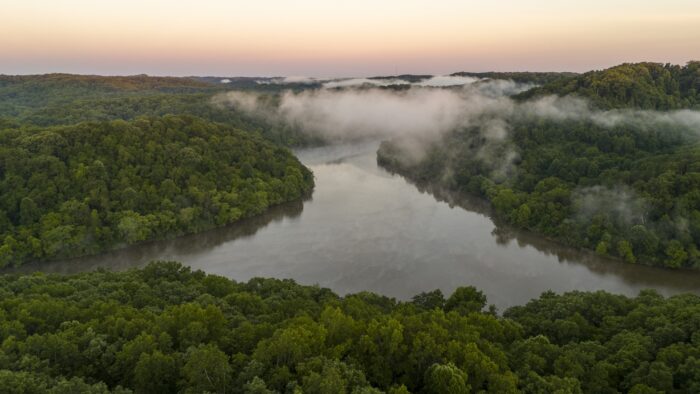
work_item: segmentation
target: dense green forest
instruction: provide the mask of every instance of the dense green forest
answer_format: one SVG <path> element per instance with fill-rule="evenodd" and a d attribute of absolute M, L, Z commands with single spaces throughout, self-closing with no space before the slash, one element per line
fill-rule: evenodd
<path fill-rule="evenodd" d="M 201 392 L 224 393 L 469 393 L 473 392 L 524 393 L 687 393 L 700 391 L 700 298 L 691 294 L 666 298 L 647 290 L 634 299 L 601 292 L 589 293 L 543 294 L 540 298 L 507 310 L 501 318 L 487 307 L 485 295 L 473 287 L 460 287 L 446 299 L 440 291 L 419 294 L 406 303 L 369 292 L 340 297 L 327 289 L 297 285 L 292 280 L 253 279 L 244 284 L 190 269 L 173 262 L 158 262 L 141 269 L 118 273 L 103 271 L 68 276 L 39 274 L 0 276 L 0 391 L 15 393 L 135 392 L 140 393 Z"/>
<path fill-rule="evenodd" d="M 668 64 L 648 63 L 624 64 L 604 70 L 587 72 L 579 76 L 552 80 L 542 86 L 520 94 L 518 99 L 526 99 L 542 95 L 555 94 L 560 96 L 573 94 L 588 99 L 596 106 L 603 109 L 625 108 L 630 107 L 635 108 L 665 110 L 696 107 L 700 107 L 700 61 L 693 61 L 684 66 Z"/>
<path fill-rule="evenodd" d="M 260 92 L 268 92 L 273 98 L 283 87 L 275 84 L 261 85 L 249 78 L 234 81 L 229 84 L 221 84 L 210 78 L 186 78 L 139 76 L 114 77 L 62 74 L 48 74 L 27 76 L 0 76 L 0 129 L 21 125 L 48 126 L 73 124 L 86 121 L 120 120 L 132 120 L 140 116 L 192 115 L 258 134 L 275 143 L 287 146 L 294 146 L 318 144 L 318 140 L 307 135 L 297 128 L 282 124 L 269 122 L 262 118 L 250 116 L 217 98 L 228 90 L 237 89 L 254 89 Z M 297 85 L 284 86 L 291 89 L 300 89 Z"/>
<path fill-rule="evenodd" d="M 47 260 L 85 255 L 148 240 L 166 238 L 219 226 L 260 213 L 269 206 L 296 199 L 309 192 L 313 184 L 312 175 L 287 150 L 273 145 L 303 145 L 316 142 L 297 129 L 246 115 L 216 97 L 228 90 L 255 83 L 250 78 L 225 85 L 209 79 L 138 76 L 112 77 L 60 74 L 0 77 L 0 266 L 35 260 Z"/>
<path fill-rule="evenodd" d="M 496 142 L 486 137 L 480 125 L 457 130 L 429 148 L 426 157 L 418 162 L 406 161 L 400 147 L 400 140 L 383 142 L 378 154 L 378 161 L 384 166 L 423 183 L 440 183 L 450 189 L 483 197 L 491 203 L 495 217 L 509 224 L 528 229 L 573 246 L 591 249 L 605 255 L 615 256 L 631 263 L 640 263 L 675 268 L 685 267 L 700 268 L 700 148 L 697 131 L 692 126 L 653 120 L 634 121 L 635 114 L 628 115 L 633 120 L 618 122 L 614 126 L 604 125 L 592 118 L 561 120 L 546 119 L 532 115 L 507 118 L 509 131 L 506 140 Z M 662 69 L 682 70 L 683 74 L 697 66 L 693 62 L 684 68 L 657 65 Z M 631 99 L 625 105 L 632 107 L 639 102 Z M 651 67 L 647 63 L 631 67 Z"/>
<path fill-rule="evenodd" d="M 528 83 L 538 85 L 542 85 L 575 77 L 579 74 L 568 72 L 458 72 L 450 75 L 454 76 L 462 76 L 486 79 L 494 79 L 511 80 L 518 83 Z"/>
<path fill-rule="evenodd" d="M 417 163 L 405 163 L 401 150 L 390 142 L 383 143 L 378 153 L 378 159 L 381 165 L 423 183 L 439 182 L 450 189 L 483 197 L 490 202 L 495 217 L 512 225 L 531 230 L 570 245 L 595 250 L 600 254 L 620 257 L 628 262 L 676 268 L 685 267 L 700 268 L 700 145 L 688 142 L 689 137 L 682 129 L 646 130 L 630 127 L 603 128 L 589 121 L 574 121 L 562 122 L 531 119 L 512 123 L 509 140 L 501 144 L 487 144 L 480 130 L 472 128 L 453 133 L 429 150 L 426 158 Z M 512 164 L 505 167 L 502 160 L 484 160 L 485 156 L 506 158 L 517 152 Z"/>
<path fill-rule="evenodd" d="M 186 115 L 170 115 L 162 117 L 144 117 L 129 121 L 86 122 L 66 126 L 9 128 L 0 132 L 0 266 L 34 260 L 55 259 L 90 254 L 125 245 L 205 230 L 260 213 L 270 206 L 297 199 L 309 193 L 314 184 L 312 174 L 286 149 L 273 144 L 256 135 L 221 124 Z"/>

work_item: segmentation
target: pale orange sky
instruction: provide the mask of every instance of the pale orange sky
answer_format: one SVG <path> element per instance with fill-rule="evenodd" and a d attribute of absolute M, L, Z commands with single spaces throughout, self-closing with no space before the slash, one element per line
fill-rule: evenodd
<path fill-rule="evenodd" d="M 447 73 L 464 70 L 562 70 L 581 71 L 609 66 L 627 61 L 652 61 L 678 63 L 700 58 L 700 0 L 593 0 L 581 1 L 561 0 L 481 1 L 437 0 L 358 0 L 339 2 L 324 0 L 187 1 L 143 0 L 100 1 L 74 0 L 0 0 L 0 73 L 15 74 L 58 72 L 117 74 L 256 76 L 274 75 L 355 76 L 402 73 Z"/>

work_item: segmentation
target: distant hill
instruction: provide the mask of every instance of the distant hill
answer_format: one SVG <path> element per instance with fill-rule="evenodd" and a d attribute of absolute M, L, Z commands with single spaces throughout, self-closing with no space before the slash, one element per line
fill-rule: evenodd
<path fill-rule="evenodd" d="M 452 76 L 473 77 L 478 78 L 501 79 L 513 80 L 513 81 L 521 83 L 530 83 L 540 85 L 562 80 L 569 79 L 578 76 L 578 74 L 570 72 L 458 72 L 451 74 Z"/>
<path fill-rule="evenodd" d="M 24 92 L 36 94 L 43 91 L 69 88 L 73 90 L 79 90 L 83 93 L 88 92 L 114 93 L 121 92 L 185 92 L 209 90 L 215 85 L 210 82 L 189 77 L 167 77 L 142 75 L 124 76 L 108 76 L 53 73 L 52 74 L 30 75 L 0 75 L 0 98 L 16 98 L 15 92 Z"/>
<path fill-rule="evenodd" d="M 250 90 L 273 93 L 284 90 L 294 90 L 296 91 L 304 89 L 321 87 L 322 83 L 307 83 L 303 82 L 297 83 L 276 83 L 284 77 L 225 77 L 209 76 L 201 77 L 192 75 L 191 79 L 210 84 L 218 88 L 228 90 Z"/>
<path fill-rule="evenodd" d="M 430 79 L 434 75 L 425 74 L 421 75 L 413 74 L 400 74 L 402 75 L 388 76 L 378 76 L 370 77 L 367 79 L 374 80 L 393 79 L 397 79 L 405 81 L 408 83 L 415 83 L 420 82 L 424 80 Z"/>
<path fill-rule="evenodd" d="M 157 77 L 144 75 L 126 76 L 107 76 L 64 74 L 45 74 L 43 75 L 24 75 L 18 76 L 0 75 L 0 113 L 7 112 L 8 108 L 30 107 L 35 108 L 57 103 L 71 101 L 77 98 L 85 99 L 99 97 L 99 98 L 148 93 L 189 93 L 211 91 L 218 88 L 213 84 L 188 78 L 172 77 Z"/>
<path fill-rule="evenodd" d="M 630 64 L 623 64 L 603 70 L 591 71 L 578 76 L 551 81 L 544 85 L 520 94 L 516 98 L 525 99 L 545 95 L 555 94 L 560 96 L 575 95 L 588 99 L 597 107 L 602 109 L 631 108 L 665 110 L 688 108 L 697 108 L 700 104 L 700 61 L 693 61 L 684 66 L 649 62 Z"/>

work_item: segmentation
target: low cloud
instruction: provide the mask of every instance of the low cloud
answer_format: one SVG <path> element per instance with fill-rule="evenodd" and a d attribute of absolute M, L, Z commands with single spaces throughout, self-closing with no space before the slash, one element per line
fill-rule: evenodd
<path fill-rule="evenodd" d="M 580 188 L 574 191 L 572 195 L 572 201 L 577 217 L 587 222 L 596 215 L 602 215 L 618 223 L 626 225 L 644 224 L 646 215 L 649 209 L 647 202 L 636 194 L 634 190 L 626 186 L 616 186 L 611 188 L 597 185 L 592 187 Z"/>
<path fill-rule="evenodd" d="M 397 85 L 408 85 L 420 87 L 448 87 L 469 85 L 484 80 L 476 77 L 444 75 L 436 75 L 423 78 L 419 80 L 411 79 L 403 79 L 399 77 L 354 78 L 339 78 L 331 79 L 297 76 L 293 76 L 281 78 L 269 78 L 256 81 L 259 84 L 321 84 L 325 88 L 343 88 L 365 86 L 374 86 L 381 87 Z"/>
<path fill-rule="evenodd" d="M 461 76 L 452 76 L 448 75 L 444 76 L 438 75 L 415 83 L 413 84 L 417 86 L 432 87 L 439 87 L 460 86 L 474 83 L 480 80 L 478 79 L 480 78 Z"/>
<path fill-rule="evenodd" d="M 319 134 L 336 139 L 377 136 L 382 138 L 406 135 L 439 135 L 460 125 L 466 116 L 464 102 L 457 93 L 446 90 L 413 89 L 401 92 L 371 89 L 342 91 L 320 90 L 297 93 L 286 92 L 281 98 L 278 113 L 284 120 L 312 133 Z"/>
<path fill-rule="evenodd" d="M 289 77 L 269 78 L 261 79 L 256 81 L 257 84 L 267 85 L 272 84 L 278 84 L 282 85 L 289 84 L 316 84 L 323 83 L 326 79 L 312 77 L 300 76 L 287 76 Z"/>
<path fill-rule="evenodd" d="M 533 86 L 505 80 L 482 79 L 457 87 L 443 88 L 412 86 L 406 89 L 386 89 L 375 87 L 351 88 L 352 84 L 359 80 L 345 80 L 346 86 L 342 89 L 317 88 L 298 92 L 286 91 L 274 100 L 268 96 L 244 92 L 229 92 L 215 98 L 216 102 L 234 107 L 247 113 L 264 118 L 271 122 L 294 126 L 309 134 L 336 142 L 373 138 L 412 141 L 403 143 L 412 158 L 421 159 L 423 152 L 449 132 L 462 128 L 477 129 L 486 148 L 477 153 L 479 157 L 497 167 L 508 169 L 517 156 L 517 152 L 504 150 L 502 145 L 510 132 L 510 121 L 533 117 L 556 121 L 576 120 L 589 121 L 601 127 L 627 125 L 643 128 L 651 128 L 663 124 L 700 130 L 700 112 L 687 110 L 667 112 L 629 110 L 601 111 L 593 109 L 586 100 L 574 97 L 547 96 L 518 103 L 509 96 Z M 396 82 L 391 79 L 370 79 L 363 82 L 371 81 L 375 84 Z M 431 80 L 441 83 L 439 79 L 432 78 L 424 81 L 425 85 Z M 457 77 L 464 83 L 470 77 Z M 499 158 L 491 158 L 495 151 Z M 340 81 L 335 85 L 325 85 L 339 87 Z M 499 159 L 505 163 L 496 163 Z"/>
<path fill-rule="evenodd" d="M 447 87 L 468 85 L 479 81 L 481 79 L 473 77 L 449 76 L 436 75 L 417 81 L 411 81 L 399 78 L 355 78 L 338 80 L 325 82 L 323 86 L 327 88 L 343 87 L 364 86 L 368 85 L 377 86 L 408 85 L 422 87 Z"/>
<path fill-rule="evenodd" d="M 309 133 L 338 140 L 347 140 L 370 137 L 386 138 L 418 135 L 438 136 L 462 126 L 470 125 L 484 115 L 513 114 L 513 102 L 502 94 L 504 84 L 498 83 L 499 87 L 484 84 L 462 89 L 411 88 L 406 90 L 391 90 L 374 88 L 364 89 L 317 89 L 298 92 L 286 91 L 280 95 L 277 105 L 267 105 L 263 95 L 247 92 L 229 92 L 216 98 L 216 103 L 225 103 L 243 111 L 265 117 L 269 120 L 295 125 Z M 507 89 L 512 89 L 514 85 L 509 84 Z"/>
<path fill-rule="evenodd" d="M 546 96 L 541 98 L 529 100 L 519 105 L 516 111 L 523 116 L 536 116 L 551 120 L 561 121 L 568 120 L 576 120 L 589 121 L 601 127 L 610 128 L 625 125 L 644 130 L 654 129 L 663 126 L 672 126 L 700 130 L 700 111 L 690 110 L 661 111 L 626 109 L 604 111 L 596 110 L 584 99 L 570 96 L 561 97 L 557 96 Z"/>
<path fill-rule="evenodd" d="M 328 81 L 323 84 L 323 87 L 327 88 L 350 87 L 363 86 L 367 85 L 374 86 L 383 86 L 402 85 L 411 84 L 407 81 L 402 79 L 394 78 L 352 78 L 348 79 L 343 79 Z"/>

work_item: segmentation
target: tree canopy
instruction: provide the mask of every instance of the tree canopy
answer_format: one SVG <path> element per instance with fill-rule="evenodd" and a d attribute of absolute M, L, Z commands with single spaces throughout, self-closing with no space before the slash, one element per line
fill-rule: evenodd
<path fill-rule="evenodd" d="M 531 230 L 569 245 L 594 250 L 603 255 L 614 256 L 629 262 L 676 268 L 687 267 L 700 268 L 700 150 L 697 135 L 686 128 L 660 124 L 652 127 L 623 124 L 613 127 L 603 127 L 590 120 L 545 120 L 535 117 L 528 119 L 510 120 L 508 137 L 498 143 L 484 138 L 478 126 L 455 131 L 426 149 L 428 154 L 419 162 L 404 161 L 400 140 L 383 142 L 378 154 L 379 163 L 421 183 L 438 183 L 456 192 L 480 196 L 489 201 L 495 218 L 500 222 Z"/>
<path fill-rule="evenodd" d="M 578 75 L 578 74 L 570 72 L 457 72 L 457 73 L 450 74 L 454 76 L 462 76 L 480 78 L 511 80 L 518 83 L 526 83 L 538 85 L 546 84 L 565 79 L 572 78 Z"/>
<path fill-rule="evenodd" d="M 516 97 L 524 99 L 551 94 L 563 96 L 568 95 L 576 95 L 590 100 L 593 104 L 602 109 L 631 108 L 665 110 L 700 107 L 700 61 L 692 61 L 684 66 L 645 62 L 646 63 L 623 64 L 603 70 L 586 72 L 582 75 L 553 80 L 541 86 L 522 93 Z"/>
<path fill-rule="evenodd" d="M 600 292 L 545 293 L 538 299 L 506 311 L 502 317 L 484 309 L 486 298 L 474 287 L 459 288 L 447 299 L 438 291 L 418 295 L 411 301 L 399 301 L 371 293 L 359 293 L 342 297 L 318 286 L 301 286 L 289 280 L 255 278 L 245 284 L 190 269 L 174 262 L 155 262 L 146 267 L 118 273 L 102 271 L 68 276 L 42 273 L 0 276 L 0 387 L 9 392 L 33 393 L 106 392 L 166 393 L 173 392 L 252 393 L 470 393 L 475 392 L 536 393 L 697 392 L 700 387 L 700 298 L 691 294 L 666 298 L 647 290 L 632 298 Z"/>
<path fill-rule="evenodd" d="M 313 185 L 313 176 L 287 149 L 274 145 L 255 135 L 224 125 L 185 115 L 160 117 L 147 117 L 129 121 L 84 122 L 75 125 L 44 128 L 24 127 L 7 129 L 0 133 L 0 265 L 17 264 L 32 260 L 57 259 L 96 253 L 125 245 L 201 231 L 261 213 L 270 206 L 298 199 L 310 192 Z"/>
<path fill-rule="evenodd" d="M 273 142 L 287 146 L 309 145 L 320 141 L 305 134 L 297 128 L 250 116 L 229 105 L 224 105 L 215 97 L 232 89 L 251 89 L 268 92 L 271 98 L 282 88 L 299 88 L 294 86 L 270 84 L 259 84 L 250 78 L 235 79 L 229 84 L 220 84 L 219 79 L 205 78 L 187 78 L 138 76 L 113 77 L 64 74 L 47 74 L 45 75 L 13 76 L 0 75 L 0 130 L 21 125 L 43 127 L 74 124 L 87 121 L 132 120 L 142 116 L 191 115 L 221 123 L 252 133 L 256 133 Z"/>

